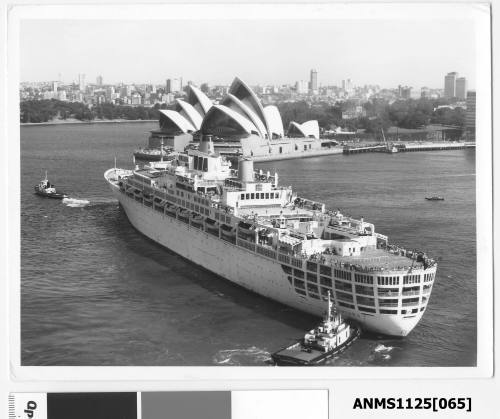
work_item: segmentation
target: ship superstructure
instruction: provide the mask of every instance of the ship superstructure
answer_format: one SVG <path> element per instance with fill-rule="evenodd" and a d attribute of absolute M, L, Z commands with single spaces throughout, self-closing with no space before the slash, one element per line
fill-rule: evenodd
<path fill-rule="evenodd" d="M 429 300 L 435 276 L 437 264 L 422 252 L 410 251 L 388 243 L 388 237 L 377 232 L 373 224 L 327 209 L 324 204 L 300 197 L 289 187 L 279 186 L 278 174 L 254 170 L 252 160 L 240 160 L 238 170 L 233 169 L 230 162 L 216 153 L 210 135 L 204 135 L 198 149 L 180 153 L 172 160 L 152 163 L 136 170 L 111 169 L 104 173 L 114 195 L 120 202 L 132 224 L 143 234 L 191 261 L 231 281 L 264 296 L 306 312 L 321 315 L 330 291 L 336 309 L 345 317 L 356 320 L 365 329 L 389 335 L 403 336 L 409 333 L 421 318 Z"/>

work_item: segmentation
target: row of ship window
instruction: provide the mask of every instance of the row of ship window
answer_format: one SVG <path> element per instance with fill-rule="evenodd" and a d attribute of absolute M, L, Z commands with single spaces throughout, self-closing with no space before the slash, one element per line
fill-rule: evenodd
<path fill-rule="evenodd" d="M 377 276 L 377 283 L 380 285 L 399 285 L 400 276 L 393 277 Z M 355 273 L 354 276 L 355 282 L 360 283 L 373 284 L 374 276 L 365 274 Z M 403 275 L 403 284 L 408 284 L 419 283 L 421 279 L 421 274 L 410 274 L 408 275 Z M 351 271 L 346 271 L 339 269 L 334 269 L 334 277 L 350 281 L 351 279 Z M 318 264 L 315 262 L 307 261 L 306 267 L 309 272 L 317 272 Z M 319 265 L 320 274 L 328 276 L 331 276 L 331 269 L 329 266 Z M 434 280 L 434 273 L 426 273 L 424 276 L 424 282 L 429 282 Z"/>
<path fill-rule="evenodd" d="M 202 198 L 193 193 L 192 197 L 191 194 L 186 194 L 186 198 L 192 198 L 195 203 L 203 205 L 208 207 L 210 204 L 208 199 Z M 183 198 L 184 198 L 184 193 L 185 192 L 168 188 L 167 189 L 167 194 L 179 196 Z"/>
<path fill-rule="evenodd" d="M 390 296 L 399 297 L 400 291 L 398 288 L 385 288 L 377 290 L 377 295 L 384 297 L 392 297 Z M 375 296 L 375 288 L 359 285 L 355 285 L 355 293 L 359 295 Z M 335 291 L 343 291 L 347 293 L 352 297 L 352 285 L 339 281 L 335 281 Z M 420 287 L 416 287 L 406 287 L 402 289 L 401 295 L 405 296 L 414 295 L 420 295 Z M 329 290 L 333 291 L 332 281 L 330 278 L 322 277 L 320 279 L 320 287 L 325 289 L 325 294 Z M 301 288 L 305 288 L 306 282 L 302 279 L 295 277 L 293 281 L 294 286 Z M 317 290 L 318 288 L 316 283 L 307 282 L 308 289 Z M 429 293 L 432 287 L 431 285 L 423 287 L 423 293 Z"/>
<path fill-rule="evenodd" d="M 376 276 L 377 284 L 385 286 L 390 285 L 400 285 L 400 276 Z M 357 283 L 369 284 L 373 285 L 375 277 L 369 275 L 354 273 L 354 281 Z M 317 274 L 308 271 L 307 273 L 299 269 L 293 269 L 294 276 L 301 278 L 307 277 L 308 280 L 316 282 Z M 411 284 L 420 283 L 421 274 L 414 274 L 412 275 L 406 275 L 402 276 L 404 285 Z M 334 277 L 340 279 L 347 281 L 351 281 L 351 272 L 338 269 L 334 269 Z M 424 274 L 424 282 L 430 282 L 435 278 L 433 273 Z M 285 270 L 289 273 L 292 273 L 292 268 L 282 265 Z M 320 281 L 328 280 L 330 279 L 320 275 Z"/>
<path fill-rule="evenodd" d="M 434 277 L 435 274 L 433 273 L 426 273 L 428 274 L 424 274 L 424 282 L 428 282 L 433 281 Z"/>
<path fill-rule="evenodd" d="M 329 291 L 332 292 L 328 288 L 322 287 L 318 290 L 318 286 L 307 283 L 306 287 L 304 282 L 296 279 L 294 281 L 289 275 L 288 279 L 291 284 L 293 280 L 296 293 L 304 296 L 308 296 L 316 299 L 320 299 L 320 292 L 323 299 L 326 299 Z M 365 297 L 356 295 L 356 301 L 359 311 L 369 313 L 377 313 L 374 298 Z M 398 299 L 391 299 L 387 300 L 379 300 L 379 314 L 398 314 Z M 340 291 L 336 291 L 335 294 L 338 306 L 355 309 L 354 300 L 353 295 L 345 293 Z M 417 305 L 420 303 L 420 298 L 408 298 L 402 300 L 402 308 Z M 427 300 L 427 297 L 422 297 L 421 304 L 426 304 Z M 419 308 L 412 308 L 410 313 L 417 313 Z M 420 311 L 424 310 L 425 306 L 420 307 Z"/>
<path fill-rule="evenodd" d="M 275 199 L 279 198 L 279 193 L 271 192 L 272 193 L 267 192 L 265 193 L 261 192 L 263 193 L 241 193 L 240 196 L 240 200 L 267 199 Z"/>

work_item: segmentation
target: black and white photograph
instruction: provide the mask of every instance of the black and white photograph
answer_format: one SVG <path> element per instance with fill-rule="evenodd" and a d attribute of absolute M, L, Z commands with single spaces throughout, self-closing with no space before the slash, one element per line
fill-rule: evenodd
<path fill-rule="evenodd" d="M 170 13 L 167 5 L 156 15 L 139 11 L 122 19 L 118 5 L 99 16 L 98 8 L 87 14 L 75 9 L 65 18 L 48 13 L 18 20 L 18 103 L 14 104 L 19 133 L 20 249 L 19 359 L 21 367 L 108 366 L 248 366 L 282 370 L 290 366 L 351 367 L 478 367 L 481 303 L 492 323 L 488 300 L 477 297 L 491 286 L 489 159 L 478 159 L 489 154 L 491 114 L 484 112 L 491 88 L 481 46 L 484 30 L 478 22 L 489 21 L 489 9 L 427 6 L 393 12 L 391 6 L 372 4 L 361 13 L 344 10 L 296 14 L 292 6 L 268 10 L 262 5 L 225 16 L 214 9 L 208 14 Z"/>

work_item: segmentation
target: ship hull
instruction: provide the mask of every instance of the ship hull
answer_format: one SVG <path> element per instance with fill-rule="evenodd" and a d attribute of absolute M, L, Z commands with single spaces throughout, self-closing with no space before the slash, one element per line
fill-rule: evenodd
<path fill-rule="evenodd" d="M 35 189 L 35 194 L 36 194 L 43 197 L 53 199 L 63 199 L 67 197 L 67 195 L 63 193 L 56 193 L 58 192 L 52 193 L 48 193 L 43 191 L 36 186 Z"/>
<path fill-rule="evenodd" d="M 249 251 L 176 219 L 145 205 L 121 192 L 118 186 L 107 179 L 114 197 L 119 201 L 132 225 L 145 236 L 194 263 L 234 283 L 263 296 L 304 312 L 319 316 L 324 312 L 324 301 L 297 294 L 287 278 L 280 262 Z M 365 330 L 390 336 L 406 336 L 415 326 L 422 316 L 423 311 L 411 316 L 372 314 L 365 314 L 355 310 L 344 309 L 340 307 L 338 309 L 345 318 L 354 320 Z"/>

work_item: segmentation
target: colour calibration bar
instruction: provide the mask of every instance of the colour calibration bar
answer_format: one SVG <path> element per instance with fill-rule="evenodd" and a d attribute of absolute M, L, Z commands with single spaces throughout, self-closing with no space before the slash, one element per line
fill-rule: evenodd
<path fill-rule="evenodd" d="M 312 416 L 316 419 L 328 419 L 328 390 L 263 390 L 261 391 L 207 391 L 132 392 L 80 393 L 12 393 L 9 397 L 9 419 L 194 419 L 198 418 L 209 419 L 275 419 L 279 417 L 290 419 L 301 419 Z"/>

